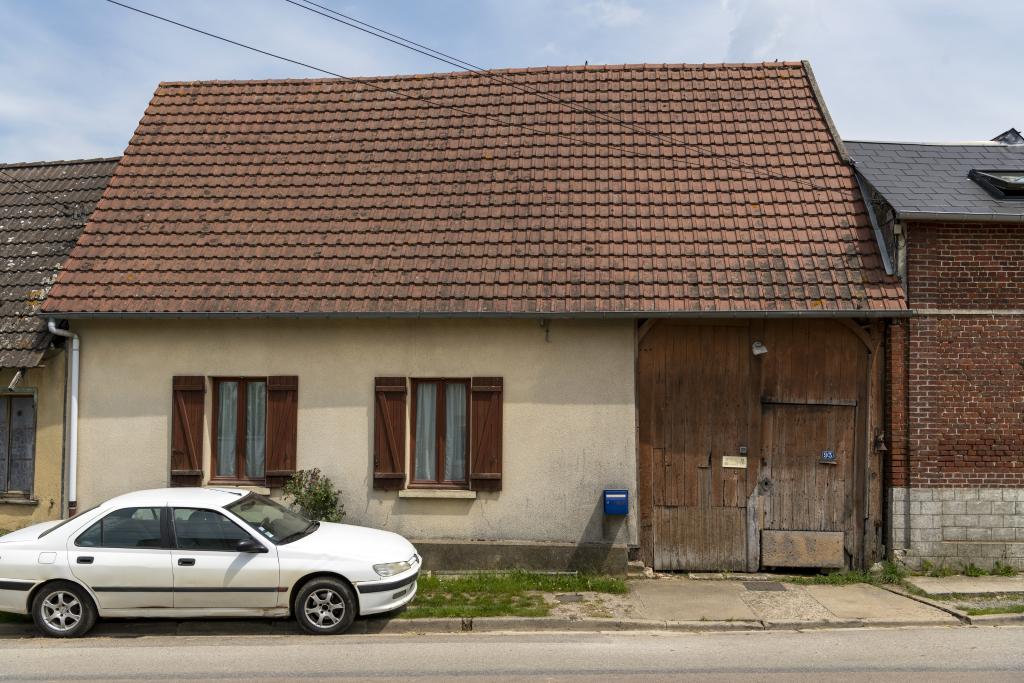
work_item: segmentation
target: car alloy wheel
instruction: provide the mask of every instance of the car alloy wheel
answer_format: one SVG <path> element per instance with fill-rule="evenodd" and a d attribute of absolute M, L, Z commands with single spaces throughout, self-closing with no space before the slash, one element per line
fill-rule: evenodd
<path fill-rule="evenodd" d="M 322 588 L 310 593 L 306 600 L 304 607 L 307 618 L 313 623 L 322 628 L 328 629 L 334 627 L 343 620 L 346 608 L 342 596 L 331 588 Z"/>
<path fill-rule="evenodd" d="M 295 603 L 295 615 L 299 624 L 306 632 L 318 635 L 330 635 L 343 633 L 349 629 L 357 614 L 358 609 L 355 596 L 351 588 L 341 580 L 329 577 L 314 578 L 299 590 Z"/>
<path fill-rule="evenodd" d="M 45 623 L 54 631 L 64 633 L 72 630 L 81 622 L 83 615 L 83 608 L 81 602 L 71 593 L 61 590 L 50 592 L 42 601 L 42 617 Z"/>
<path fill-rule="evenodd" d="M 96 612 L 92 602 L 87 593 L 80 587 L 70 582 L 61 581 L 45 586 L 32 600 L 32 616 L 39 630 L 47 636 L 56 637 L 78 637 L 91 629 L 96 619 Z"/>

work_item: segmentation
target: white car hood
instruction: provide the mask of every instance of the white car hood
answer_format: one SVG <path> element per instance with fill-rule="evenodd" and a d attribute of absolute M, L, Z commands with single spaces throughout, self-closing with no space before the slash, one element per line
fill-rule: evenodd
<path fill-rule="evenodd" d="M 40 523 L 0 536 L 0 543 L 13 542 L 31 540 L 36 540 L 42 532 L 61 523 L 62 520 L 53 520 Z"/>
<path fill-rule="evenodd" d="M 319 528 L 314 532 L 294 542 L 279 546 L 279 552 L 283 555 L 295 553 L 344 559 L 364 560 L 375 563 L 394 562 L 407 560 L 416 552 L 414 546 L 402 536 L 391 532 L 365 527 L 325 522 L 321 522 Z"/>

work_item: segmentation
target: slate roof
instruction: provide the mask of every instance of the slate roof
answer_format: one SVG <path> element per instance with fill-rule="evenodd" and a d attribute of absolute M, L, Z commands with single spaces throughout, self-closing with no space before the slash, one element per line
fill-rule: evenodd
<path fill-rule="evenodd" d="M 1024 145 L 1012 145 L 990 142 L 948 144 L 845 141 L 857 169 L 901 216 L 908 219 L 995 220 L 1024 222 L 1024 202 L 997 199 L 968 177 L 969 170 L 1024 170 Z"/>
<path fill-rule="evenodd" d="M 158 87 L 108 189 L 44 308 L 65 315 L 650 315 L 658 313 L 880 312 L 904 309 L 898 282 L 884 273 L 865 209 L 805 63 L 729 65 L 635 65 L 543 68 L 497 72 L 497 78 L 466 72 L 366 79 L 163 83 Z M 653 129 L 661 138 L 640 134 L 538 97 L 526 88 Z"/>
<path fill-rule="evenodd" d="M 36 314 L 40 306 L 100 196 L 107 185 L 117 163 L 117 158 L 0 165 L 0 261 L 3 265 L 0 281 L 0 367 L 35 367 L 49 343 L 45 320 Z"/>

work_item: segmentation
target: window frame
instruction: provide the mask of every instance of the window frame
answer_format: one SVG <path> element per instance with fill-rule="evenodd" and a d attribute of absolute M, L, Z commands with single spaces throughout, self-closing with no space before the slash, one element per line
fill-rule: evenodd
<path fill-rule="evenodd" d="M 210 483 L 231 483 L 247 485 L 264 485 L 266 480 L 267 458 L 267 441 L 269 437 L 267 426 L 269 415 L 269 382 L 267 376 L 217 376 L 211 378 L 213 388 L 212 397 L 211 434 L 211 454 Z M 245 467 L 246 453 L 246 409 L 249 383 L 260 383 L 264 384 L 267 395 L 267 408 L 264 415 L 264 477 L 249 477 Z M 218 430 L 219 426 L 219 406 L 221 382 L 238 382 L 239 390 L 237 396 L 236 415 L 235 476 L 221 476 L 217 475 L 219 458 L 218 450 L 219 446 Z"/>
<path fill-rule="evenodd" d="M 0 499 L 21 500 L 32 501 L 35 488 L 36 464 L 36 451 L 38 432 L 38 403 L 36 393 L 32 391 L 0 391 L 0 395 L 8 399 L 7 415 L 0 418 L 8 420 L 8 441 L 6 451 L 8 460 L 6 481 L 0 481 Z M 31 401 L 33 410 L 32 421 L 31 457 L 32 469 L 28 489 L 24 491 L 16 490 L 12 491 L 8 488 L 10 483 L 11 441 L 13 434 L 12 419 L 13 401 L 17 398 L 26 398 Z"/>
<path fill-rule="evenodd" d="M 410 378 L 411 388 L 410 404 L 409 441 L 410 448 L 409 459 L 410 464 L 407 488 L 414 489 L 468 490 L 470 486 L 470 461 L 472 457 L 470 439 L 472 433 L 471 424 L 471 378 L 436 377 L 434 378 Z M 446 387 L 450 384 L 462 384 L 465 388 L 466 408 L 465 447 L 466 459 L 463 480 L 444 480 L 446 437 Z M 417 435 L 418 385 L 426 383 L 437 383 L 436 393 L 435 440 L 435 463 L 437 478 L 433 480 L 416 480 L 416 443 Z"/>

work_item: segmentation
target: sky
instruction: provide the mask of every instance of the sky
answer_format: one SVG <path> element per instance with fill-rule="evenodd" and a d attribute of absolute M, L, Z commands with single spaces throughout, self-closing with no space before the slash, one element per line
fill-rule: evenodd
<path fill-rule="evenodd" d="M 839 132 L 846 139 L 929 141 L 988 139 L 1013 126 L 1024 130 L 1024 55 L 1020 34 L 1022 0 L 333 0 L 316 2 L 487 68 L 614 63 L 681 63 L 809 60 Z M 173 27 L 99 0 L 0 0 L 0 163 L 109 156 L 121 154 L 159 81 L 315 77 L 316 73 Z M 449 71 L 451 67 L 328 20 L 280 0 L 120 0 L 137 7 L 348 76 Z"/>

